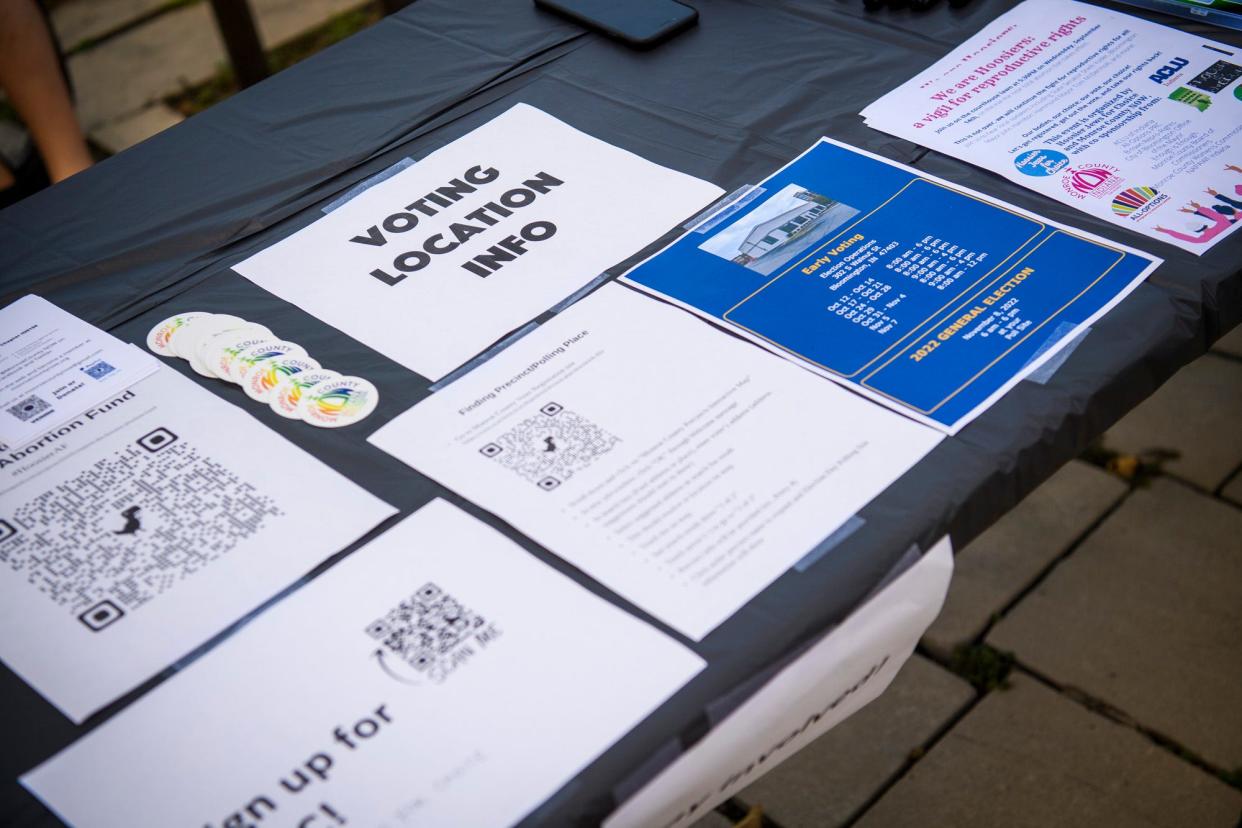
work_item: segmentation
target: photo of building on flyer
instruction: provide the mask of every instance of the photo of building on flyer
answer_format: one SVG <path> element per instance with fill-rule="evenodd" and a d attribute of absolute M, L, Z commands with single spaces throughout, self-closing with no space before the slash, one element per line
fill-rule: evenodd
<path fill-rule="evenodd" d="M 754 210 L 704 242 L 698 248 L 763 274 L 769 274 L 810 248 L 830 233 L 858 215 L 859 210 L 791 183 L 775 193 Z"/>

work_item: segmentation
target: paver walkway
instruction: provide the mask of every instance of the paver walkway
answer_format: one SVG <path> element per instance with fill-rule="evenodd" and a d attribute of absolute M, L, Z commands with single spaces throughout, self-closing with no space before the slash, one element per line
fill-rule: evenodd
<path fill-rule="evenodd" d="M 65 53 L 75 93 L 79 118 L 91 141 L 108 152 L 117 153 L 184 119 L 163 102 L 166 97 L 208 80 L 227 65 L 227 55 L 207 0 L 64 0 L 52 7 L 52 22 Z M 334 16 L 365 5 L 366 0 L 249 0 L 263 46 L 269 50 L 322 24 Z"/>
<path fill-rule="evenodd" d="M 1162 461 L 1161 468 L 1130 481 L 1080 459 L 1058 472 L 1001 521 L 960 552 L 945 608 L 890 689 L 870 706 L 747 788 L 697 828 L 723 828 L 734 823 L 722 816 L 760 808 L 765 828 L 895 828 L 907 826 L 1038 826 L 1242 828 L 1242 333 L 1239 327 L 1104 435 L 1104 450 Z M 999 687 L 983 689 L 979 669 L 1009 669 Z M 978 687 L 957 676 L 967 664 Z"/>

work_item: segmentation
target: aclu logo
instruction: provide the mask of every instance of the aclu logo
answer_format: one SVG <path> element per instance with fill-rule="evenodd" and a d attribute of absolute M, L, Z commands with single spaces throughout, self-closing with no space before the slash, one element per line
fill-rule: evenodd
<path fill-rule="evenodd" d="M 1188 59 L 1177 57 L 1148 77 L 1150 80 L 1159 84 L 1164 85 L 1168 83 L 1179 71 L 1187 66 L 1189 62 Z"/>

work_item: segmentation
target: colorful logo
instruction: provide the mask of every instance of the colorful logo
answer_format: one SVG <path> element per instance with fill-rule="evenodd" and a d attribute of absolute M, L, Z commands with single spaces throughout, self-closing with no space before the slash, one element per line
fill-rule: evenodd
<path fill-rule="evenodd" d="M 1189 89 L 1185 87 L 1179 87 L 1168 96 L 1170 100 L 1191 106 L 1202 112 L 1206 111 L 1210 107 L 1212 100 L 1211 96 L 1206 94 Z"/>
<path fill-rule="evenodd" d="M 307 397 L 302 404 L 308 408 L 308 416 L 322 422 L 332 422 L 357 416 L 367 407 L 369 400 L 368 390 L 349 382 L 328 384 Z"/>
<path fill-rule="evenodd" d="M 1063 188 L 1071 195 L 1081 199 L 1089 196 L 1099 198 L 1114 192 L 1122 186 L 1123 180 L 1117 174 L 1119 169 L 1107 164 L 1087 164 L 1068 170 L 1062 179 Z"/>
<path fill-rule="evenodd" d="M 1068 156 L 1064 153 L 1051 149 L 1043 149 L 1022 152 L 1014 159 L 1014 163 L 1019 172 L 1031 176 L 1043 177 L 1053 175 L 1064 169 L 1069 163 Z"/>
<path fill-rule="evenodd" d="M 1111 209 L 1117 216 L 1139 221 L 1150 211 L 1168 199 L 1167 195 L 1160 194 L 1155 188 L 1146 187 L 1137 187 L 1127 189 L 1116 195 L 1111 204 Z"/>

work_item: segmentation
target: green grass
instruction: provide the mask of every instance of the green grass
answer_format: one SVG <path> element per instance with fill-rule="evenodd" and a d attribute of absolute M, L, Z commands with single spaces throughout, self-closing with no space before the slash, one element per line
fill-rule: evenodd
<path fill-rule="evenodd" d="M 1014 664 L 1014 654 L 995 649 L 985 644 L 973 644 L 958 647 L 951 657 L 949 666 L 952 671 L 970 683 L 978 690 L 985 693 L 997 689 L 1004 689 L 1008 687 L 1008 676 Z"/>
<path fill-rule="evenodd" d="M 340 14 L 302 35 L 270 51 L 267 56 L 269 72 L 274 74 L 366 28 L 383 17 L 381 6 L 374 2 L 358 9 Z M 188 117 L 202 111 L 227 98 L 239 90 L 231 68 L 223 66 L 214 77 L 166 99 L 169 106 Z"/>

